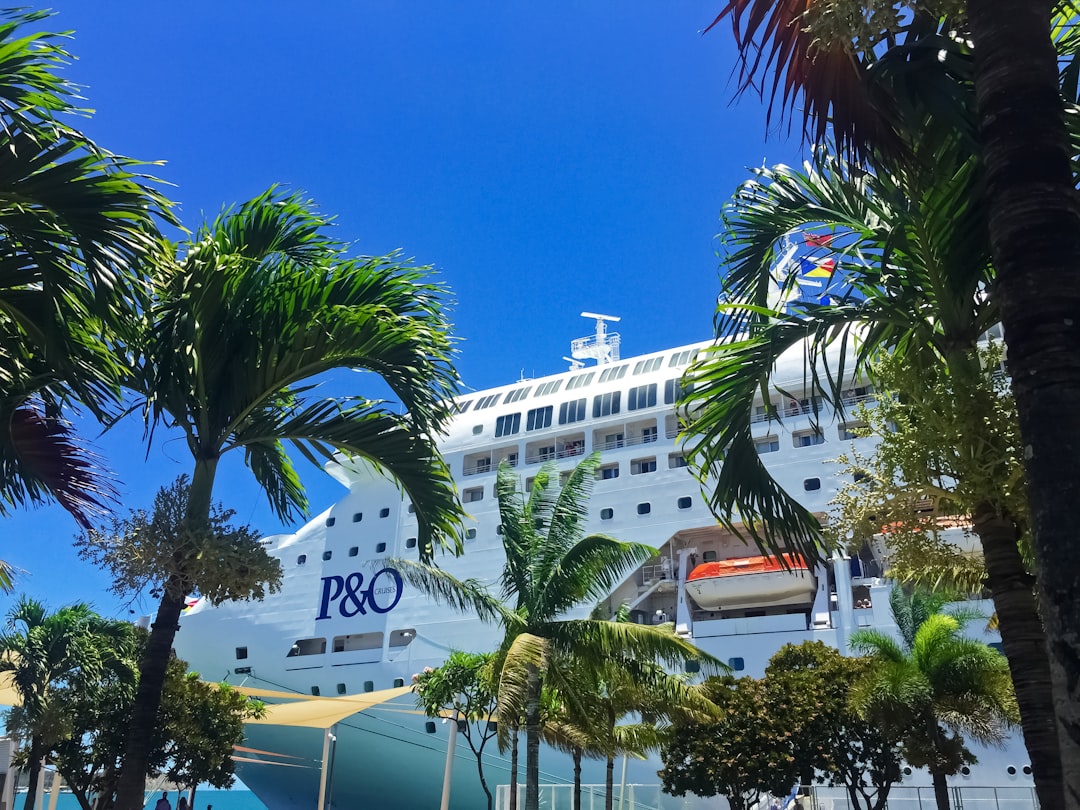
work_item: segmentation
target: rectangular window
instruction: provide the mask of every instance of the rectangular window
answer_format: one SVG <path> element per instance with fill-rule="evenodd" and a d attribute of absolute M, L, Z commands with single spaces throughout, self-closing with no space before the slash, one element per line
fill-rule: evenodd
<path fill-rule="evenodd" d="M 687 458 L 681 454 L 669 454 L 669 469 L 674 469 L 686 467 L 688 466 Z"/>
<path fill-rule="evenodd" d="M 609 464 L 601 467 L 598 471 L 597 478 L 600 480 L 609 480 L 619 478 L 619 464 Z"/>
<path fill-rule="evenodd" d="M 531 385 L 526 387 L 514 390 L 508 393 L 504 401 L 505 404 L 516 402 L 526 397 L 531 389 Z"/>
<path fill-rule="evenodd" d="M 571 390 L 585 386 L 589 384 L 595 376 L 595 372 L 588 372 L 588 373 L 577 375 L 570 378 L 567 384 L 567 390 Z"/>
<path fill-rule="evenodd" d="M 504 415 L 497 418 L 495 433 L 496 437 L 518 434 L 520 427 L 520 419 L 521 415 L 519 411 L 518 413 Z"/>
<path fill-rule="evenodd" d="M 628 410 L 636 410 L 649 407 L 654 407 L 657 402 L 657 384 L 653 383 L 647 385 L 637 386 L 630 389 L 628 393 Z"/>
<path fill-rule="evenodd" d="M 631 461 L 631 475 L 637 475 L 655 472 L 657 468 L 656 460 L 655 456 L 650 458 L 637 459 Z"/>
<path fill-rule="evenodd" d="M 599 449 L 608 450 L 621 448 L 625 445 L 624 438 L 624 434 L 620 432 L 618 433 L 605 434 L 603 438 L 602 445 Z"/>
<path fill-rule="evenodd" d="M 683 396 L 687 389 L 682 386 L 679 377 L 665 381 L 664 404 L 674 404 Z"/>
<path fill-rule="evenodd" d="M 648 373 L 659 369 L 662 363 L 663 357 L 657 357 L 639 361 L 635 365 L 633 372 L 633 375 L 637 375 L 641 373 Z"/>
<path fill-rule="evenodd" d="M 755 440 L 754 445 L 758 454 L 778 452 L 780 448 L 778 437 L 774 436 L 767 436 Z"/>
<path fill-rule="evenodd" d="M 463 402 L 456 402 L 453 407 L 453 411 L 457 414 L 462 414 L 466 412 L 472 403 L 472 400 L 468 400 Z"/>
<path fill-rule="evenodd" d="M 593 418 L 597 418 L 620 413 L 621 392 L 616 391 L 594 396 L 593 401 Z"/>
<path fill-rule="evenodd" d="M 560 404 L 559 424 L 563 425 L 585 420 L 585 406 L 586 400 L 583 398 Z"/>
<path fill-rule="evenodd" d="M 605 369 L 601 374 L 599 382 L 603 383 L 612 380 L 617 380 L 621 379 L 625 376 L 628 366 L 626 365 L 619 366 Z"/>
<path fill-rule="evenodd" d="M 697 349 L 689 349 L 673 354 L 670 359 L 668 365 L 669 368 L 678 366 L 689 365 L 697 352 Z"/>
<path fill-rule="evenodd" d="M 498 402 L 502 394 L 494 394 L 482 398 L 477 401 L 475 408 L 476 411 L 491 407 L 498 403 Z"/>
<path fill-rule="evenodd" d="M 546 406 L 529 410 L 527 414 L 527 431 L 543 429 L 551 426 L 553 413 L 553 406 Z"/>
<path fill-rule="evenodd" d="M 651 443 L 656 441 L 658 436 L 657 427 L 655 426 L 649 426 L 642 428 L 642 443 Z"/>
<path fill-rule="evenodd" d="M 538 397 L 556 393 L 560 388 L 563 382 L 560 378 L 559 380 L 551 381 L 540 385 L 537 389 L 535 396 Z"/>
<path fill-rule="evenodd" d="M 755 405 L 753 411 L 751 418 L 751 423 L 758 423 L 766 421 L 775 415 L 775 403 L 771 402 L 767 404 Z"/>
<path fill-rule="evenodd" d="M 480 501 L 483 500 L 483 487 L 465 489 L 462 494 L 462 500 L 467 503 Z"/>
<path fill-rule="evenodd" d="M 819 430 L 813 430 L 809 431 L 801 431 L 793 434 L 793 443 L 795 447 L 805 447 L 822 444 L 825 440 L 823 433 Z"/>
<path fill-rule="evenodd" d="M 861 438 L 865 435 L 863 432 L 867 428 L 866 423 L 861 422 L 840 423 L 837 429 L 839 439 L 845 441 Z"/>

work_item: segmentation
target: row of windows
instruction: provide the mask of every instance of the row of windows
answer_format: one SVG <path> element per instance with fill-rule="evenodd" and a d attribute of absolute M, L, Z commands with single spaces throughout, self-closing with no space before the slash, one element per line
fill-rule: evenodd
<path fill-rule="evenodd" d="M 813 446 L 823 444 L 826 440 L 823 431 L 819 428 L 807 430 L 797 431 L 792 434 L 792 445 L 797 448 Z M 837 428 L 838 438 L 843 441 L 858 439 L 863 435 L 861 431 L 866 426 L 861 423 L 842 423 Z M 754 443 L 756 449 L 759 454 L 778 452 L 780 448 L 780 442 L 778 437 L 773 434 L 755 439 Z"/>
<path fill-rule="evenodd" d="M 378 542 L 375 546 L 375 554 L 385 553 L 387 549 L 387 542 Z M 353 546 L 348 549 L 347 556 L 356 558 L 359 554 L 359 546 Z M 415 548 L 417 543 L 417 538 L 407 538 L 405 544 L 406 548 Z M 333 555 L 333 550 L 324 550 L 322 554 L 322 560 L 327 561 L 331 560 Z M 307 561 L 307 554 L 300 554 L 297 558 L 296 565 L 305 565 Z"/>
<path fill-rule="evenodd" d="M 692 508 L 693 504 L 692 496 L 682 496 L 677 499 L 676 505 L 679 510 L 686 510 Z M 650 502 L 641 502 L 636 505 L 636 514 L 641 515 L 646 515 L 651 514 L 652 507 Z M 614 517 L 614 509 L 610 507 L 601 508 L 599 515 L 601 520 L 612 520 Z"/>
<path fill-rule="evenodd" d="M 391 512 L 390 507 L 384 507 L 379 510 L 379 518 L 384 519 L 389 517 Z M 363 512 L 356 512 L 352 514 L 352 523 L 360 523 L 363 518 Z M 331 516 L 325 519 L 325 527 L 333 527 L 336 523 L 336 516 Z M 412 505 L 410 505 L 409 510 L 411 514 L 414 510 Z"/>
<path fill-rule="evenodd" d="M 653 372 L 660 369 L 663 363 L 663 355 L 637 361 L 634 365 L 632 375 Z M 622 379 L 626 375 L 629 368 L 629 363 L 605 368 L 600 374 L 599 383 Z M 596 376 L 596 371 L 589 371 L 570 377 L 567 381 L 566 390 L 572 390 L 589 385 Z M 672 354 L 668 363 L 669 368 L 687 365 L 691 363 L 697 352 L 695 348 Z M 536 387 L 535 397 L 545 396 L 558 392 L 562 386 L 563 378 L 541 384 Z M 531 385 L 506 392 L 504 403 L 509 404 L 526 398 L 532 389 Z M 503 394 L 493 394 L 475 400 L 475 410 L 486 409 L 498 403 Z M 474 401 L 455 402 L 454 408 L 457 413 L 465 413 Z"/>

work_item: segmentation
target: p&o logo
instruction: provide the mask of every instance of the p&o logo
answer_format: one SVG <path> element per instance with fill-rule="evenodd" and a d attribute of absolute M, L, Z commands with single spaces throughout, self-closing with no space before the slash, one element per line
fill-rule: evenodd
<path fill-rule="evenodd" d="M 359 572 L 352 573 L 344 577 L 335 575 L 321 578 L 322 588 L 319 613 L 315 619 L 319 620 L 331 618 L 331 609 L 335 606 L 339 615 L 346 618 L 352 618 L 359 614 L 366 615 L 368 609 L 377 614 L 386 614 L 400 602 L 403 589 L 403 581 L 401 575 L 395 569 L 387 567 L 376 572 L 365 587 L 365 576 Z"/>

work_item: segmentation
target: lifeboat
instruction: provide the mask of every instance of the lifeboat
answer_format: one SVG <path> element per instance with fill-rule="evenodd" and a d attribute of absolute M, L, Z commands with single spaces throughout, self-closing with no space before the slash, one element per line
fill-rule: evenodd
<path fill-rule="evenodd" d="M 812 603 L 816 590 L 816 582 L 804 559 L 798 555 L 785 555 L 786 567 L 777 559 L 763 556 L 741 557 L 699 564 L 689 573 L 686 584 L 687 592 L 701 608 L 711 610 L 731 610 Z"/>

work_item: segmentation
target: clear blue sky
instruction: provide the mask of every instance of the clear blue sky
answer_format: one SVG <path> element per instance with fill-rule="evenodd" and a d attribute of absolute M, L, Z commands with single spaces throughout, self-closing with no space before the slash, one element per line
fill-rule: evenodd
<path fill-rule="evenodd" d="M 49 27 L 75 30 L 68 76 L 82 85 L 95 116 L 82 127 L 104 147 L 121 154 L 167 162 L 158 170 L 188 227 L 278 182 L 304 191 L 337 218 L 338 235 L 369 255 L 397 249 L 437 269 L 457 301 L 452 315 L 460 342 L 459 372 L 468 387 L 481 388 L 563 370 L 569 340 L 592 331 L 581 310 L 620 315 L 624 357 L 708 338 L 718 284 L 715 238 L 720 208 L 753 166 L 797 159 L 799 145 L 766 135 L 763 104 L 752 95 L 733 105 L 735 55 L 727 27 L 701 35 L 721 3 L 602 0 L 556 3 L 495 0 L 284 2 L 278 0 L 180 3 L 61 0 Z M 17 587 L 54 607 L 81 598 L 110 613 L 122 611 L 103 574 L 78 561 L 70 545 L 76 526 L 55 506 L 9 517 L 1 557 L 26 570 Z M 160 441 L 147 453 L 135 420 L 95 442 L 120 479 L 125 507 L 148 506 L 157 488 L 190 468 L 185 449 L 176 439 Z M 265 534 L 281 530 L 237 458 L 219 479 L 216 497 Z M 317 468 L 302 468 L 315 513 L 334 502 L 344 491 Z"/>

